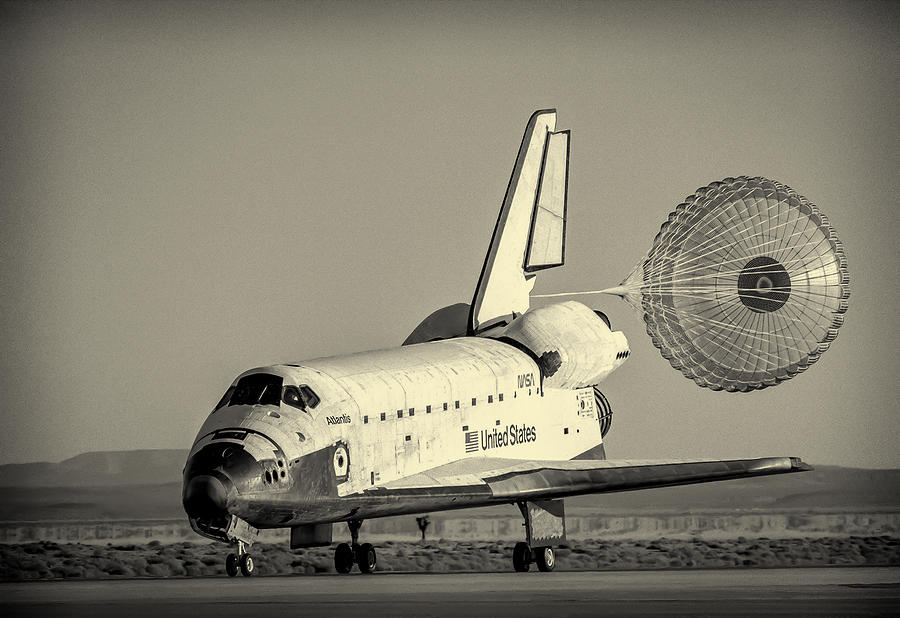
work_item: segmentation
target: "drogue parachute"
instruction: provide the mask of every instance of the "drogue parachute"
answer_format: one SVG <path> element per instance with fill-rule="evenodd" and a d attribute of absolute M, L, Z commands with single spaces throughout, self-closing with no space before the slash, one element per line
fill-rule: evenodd
<path fill-rule="evenodd" d="M 641 313 L 652 341 L 671 365 L 701 386 L 716 390 L 746 391 L 768 387 L 797 375 L 816 361 L 836 337 L 847 310 L 850 291 L 847 261 L 840 241 L 825 215 L 813 204 L 787 186 L 761 177 L 738 177 L 712 183 L 686 198 L 667 218 L 653 242 L 652 247 L 621 285 L 602 292 L 619 295 Z"/>

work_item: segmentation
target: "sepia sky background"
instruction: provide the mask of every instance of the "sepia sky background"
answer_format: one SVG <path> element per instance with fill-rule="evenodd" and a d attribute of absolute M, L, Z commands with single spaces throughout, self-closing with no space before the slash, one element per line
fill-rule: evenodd
<path fill-rule="evenodd" d="M 559 129 L 572 129 L 567 265 L 538 276 L 537 294 L 616 285 L 643 255 L 669 211 L 697 188 L 730 175 L 762 175 L 785 182 L 827 213 L 844 243 L 851 271 L 850 310 L 836 343 L 808 372 L 775 388 L 748 394 L 713 393 L 686 380 L 653 349 L 638 315 L 616 298 L 582 297 L 629 337 L 633 356 L 603 386 L 615 413 L 606 451 L 611 458 L 799 456 L 812 463 L 868 467 L 900 467 L 898 292 L 898 93 L 898 9 L 891 3 L 328 3 L 5 3 L 0 6 L 0 203 L 1 463 L 63 459 L 85 451 L 148 448 L 188 448 L 204 418 L 238 372 L 254 366 L 398 345 L 426 314 L 449 303 L 470 302 L 526 121 L 534 109 L 557 107 Z"/>

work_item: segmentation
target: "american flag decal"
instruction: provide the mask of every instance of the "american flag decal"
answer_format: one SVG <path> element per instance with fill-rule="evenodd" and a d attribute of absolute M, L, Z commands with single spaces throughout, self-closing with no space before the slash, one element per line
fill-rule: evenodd
<path fill-rule="evenodd" d="M 465 452 L 469 453 L 478 451 L 479 444 L 478 441 L 478 431 L 476 430 L 474 431 L 467 431 L 465 434 Z"/>

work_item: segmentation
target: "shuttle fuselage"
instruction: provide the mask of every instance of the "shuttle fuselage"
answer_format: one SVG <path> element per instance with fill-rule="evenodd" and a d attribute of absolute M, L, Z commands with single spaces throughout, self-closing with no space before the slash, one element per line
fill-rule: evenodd
<path fill-rule="evenodd" d="M 554 380 L 541 356 L 498 331 L 505 340 L 483 337 L 464 337 L 297 363 L 260 367 L 241 374 L 200 429 L 185 471 L 186 489 L 194 476 L 217 469 L 216 482 L 223 485 L 221 509 L 261 528 L 293 526 L 468 506 L 472 501 L 447 492 L 405 501 L 381 497 L 379 488 L 450 462 L 471 458 L 572 459 L 588 453 L 596 460 L 602 452 L 601 420 L 592 383 L 571 382 L 567 388 L 548 386 Z M 594 330 L 597 365 L 589 367 L 584 379 L 597 380 L 616 369 L 627 357 L 627 341 L 587 308 L 570 302 L 563 304 L 581 330 L 573 335 L 584 341 L 584 330 Z M 219 538 L 216 508 L 200 488 L 191 520 L 198 532 Z M 564 374 L 575 357 L 555 361 L 553 375 Z"/>

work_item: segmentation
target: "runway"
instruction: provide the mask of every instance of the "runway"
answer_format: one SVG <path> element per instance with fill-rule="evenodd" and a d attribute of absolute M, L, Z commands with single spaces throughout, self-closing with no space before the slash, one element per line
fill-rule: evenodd
<path fill-rule="evenodd" d="M 278 577 L 35 582 L 0 584 L 0 607 L 4 616 L 189 616 L 193 617 L 269 616 L 556 616 L 789 615 L 896 615 L 900 609 L 900 568 L 849 568 L 600 572 L 420 574 L 396 573 Z"/>

